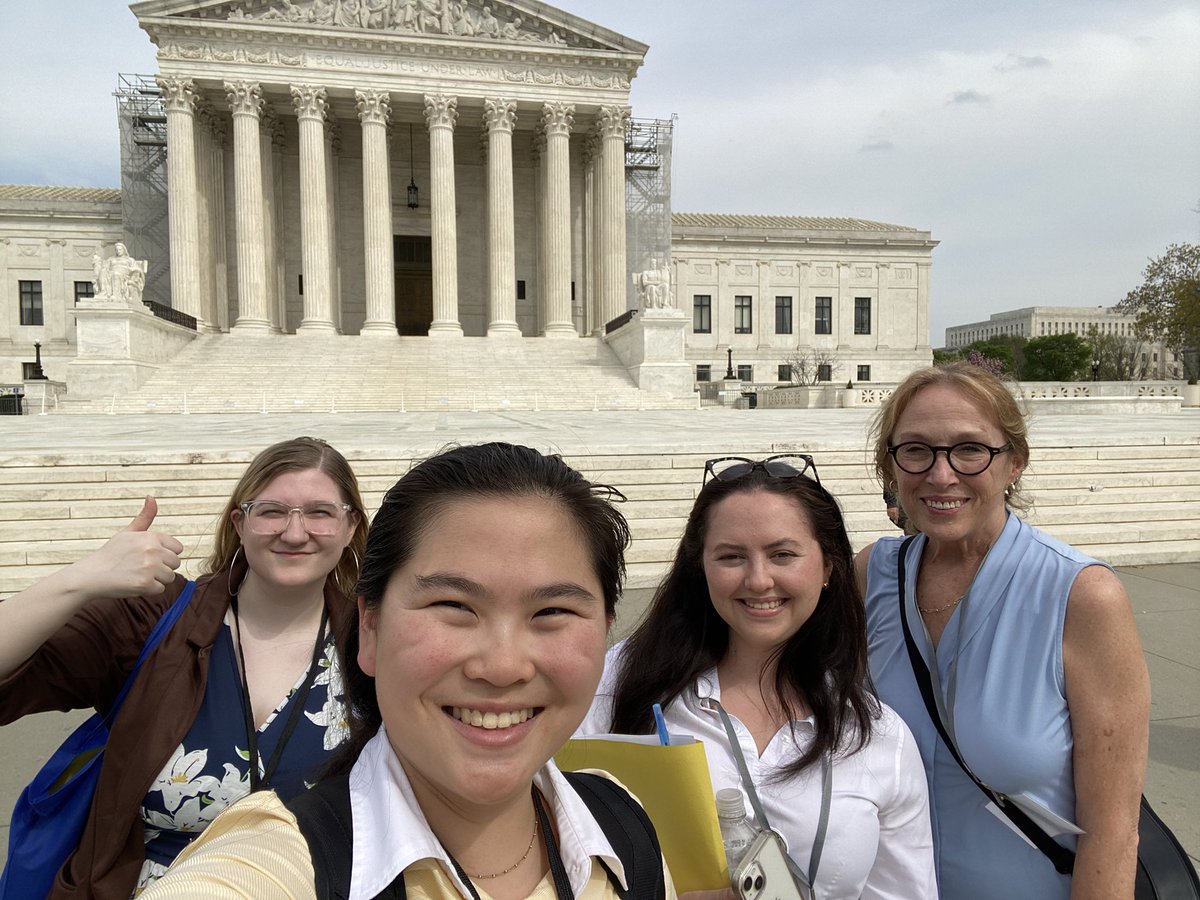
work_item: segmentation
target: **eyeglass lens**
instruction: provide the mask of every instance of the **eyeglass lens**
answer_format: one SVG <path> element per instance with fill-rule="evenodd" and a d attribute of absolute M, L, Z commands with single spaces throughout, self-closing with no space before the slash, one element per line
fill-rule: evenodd
<path fill-rule="evenodd" d="M 921 474 L 932 468 L 939 452 L 945 453 L 950 466 L 956 472 L 963 475 L 980 474 L 989 467 L 995 455 L 1006 450 L 1007 446 L 999 448 L 992 448 L 976 442 L 964 442 L 948 447 L 941 446 L 937 447 L 918 442 L 907 442 L 893 448 L 893 456 L 898 466 L 903 470 L 911 474 Z"/>
<path fill-rule="evenodd" d="M 798 477 L 810 471 L 815 475 L 815 468 L 810 460 L 800 456 L 787 455 L 773 457 L 760 461 L 737 457 L 733 457 L 708 461 L 705 468 L 716 479 L 722 481 L 735 480 L 749 474 L 757 467 L 762 468 L 768 475 L 778 478 L 793 478 Z"/>
<path fill-rule="evenodd" d="M 286 530 L 293 514 L 299 514 L 304 530 L 313 535 L 330 535 L 337 531 L 344 518 L 344 510 L 335 504 L 327 503 L 316 503 L 301 507 L 292 508 L 280 503 L 258 501 L 249 504 L 246 512 L 247 520 L 253 532 L 262 535 L 272 535 L 279 534 Z"/>

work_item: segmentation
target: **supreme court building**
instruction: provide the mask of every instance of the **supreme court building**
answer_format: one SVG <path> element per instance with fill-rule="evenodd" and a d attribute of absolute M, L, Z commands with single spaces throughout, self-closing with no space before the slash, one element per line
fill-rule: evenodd
<path fill-rule="evenodd" d="M 930 232 L 851 218 L 673 215 L 670 200 L 671 120 L 631 120 L 629 90 L 648 46 L 536 0 L 145 0 L 130 7 L 158 50 L 158 74 L 123 82 L 121 192 L 0 185 L 0 278 L 6 310 L 0 318 L 0 380 L 14 378 L 38 340 L 52 379 L 76 352 L 72 310 L 87 295 L 93 256 L 108 257 L 122 238 L 135 258 L 149 260 L 144 297 L 181 314 L 200 333 L 318 334 L 604 340 L 605 326 L 639 304 L 637 274 L 650 270 L 669 272 L 668 303 L 684 321 L 685 361 L 702 381 L 734 348 L 746 380 L 781 381 L 787 355 L 813 345 L 845 359 L 846 371 L 894 381 L 928 360 Z"/>

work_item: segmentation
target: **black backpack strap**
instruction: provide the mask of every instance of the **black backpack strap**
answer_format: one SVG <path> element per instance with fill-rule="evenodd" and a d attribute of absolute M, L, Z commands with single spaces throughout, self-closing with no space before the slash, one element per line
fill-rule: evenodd
<path fill-rule="evenodd" d="M 663 900 L 665 894 L 662 852 L 653 824 L 648 814 L 632 796 L 616 782 L 602 776 L 581 772 L 564 772 L 565 777 L 585 803 L 624 866 L 629 889 L 625 891 L 612 871 L 605 865 L 612 886 L 622 900 Z"/>
<path fill-rule="evenodd" d="M 926 709 L 942 741 L 962 770 L 976 786 L 1050 861 L 1060 874 L 1072 874 L 1075 858 L 1074 852 L 1060 844 L 1005 795 L 994 790 L 976 776 L 960 754 L 942 719 L 936 703 L 931 674 L 916 644 L 908 619 L 906 601 L 906 553 L 915 536 L 910 536 L 900 545 L 897 563 L 897 571 L 900 618 L 911 666 Z"/>
<path fill-rule="evenodd" d="M 314 870 L 315 897 L 325 900 L 345 900 L 349 897 L 353 854 L 353 827 L 349 788 L 349 775 L 345 774 L 322 781 L 311 790 L 303 792 L 286 803 L 287 808 L 295 815 L 301 832 L 308 844 Z M 402 871 L 396 878 L 378 897 L 382 900 L 407 900 L 404 879 Z"/>

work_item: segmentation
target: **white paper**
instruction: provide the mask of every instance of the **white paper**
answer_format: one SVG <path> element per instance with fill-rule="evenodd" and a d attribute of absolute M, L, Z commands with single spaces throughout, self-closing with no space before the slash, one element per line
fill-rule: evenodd
<path fill-rule="evenodd" d="M 1084 834 L 1083 830 L 1074 823 L 1055 813 L 1039 801 L 1022 792 L 1017 794 L 1008 795 L 1008 799 L 1027 815 L 1051 837 L 1067 834 Z M 999 819 L 1032 848 L 1038 849 L 1020 830 L 999 807 L 989 800 L 985 808 Z"/>

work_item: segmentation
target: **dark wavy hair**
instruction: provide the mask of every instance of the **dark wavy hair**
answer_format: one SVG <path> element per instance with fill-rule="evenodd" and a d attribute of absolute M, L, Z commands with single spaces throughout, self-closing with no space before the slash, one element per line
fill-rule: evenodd
<path fill-rule="evenodd" d="M 625 498 L 615 488 L 591 483 L 556 455 L 546 455 L 527 447 L 495 442 L 451 448 L 417 464 L 388 491 L 372 521 L 355 593 L 368 609 L 379 607 L 392 575 L 411 559 L 427 530 L 448 505 L 469 498 L 541 498 L 560 505 L 576 524 L 581 540 L 586 544 L 593 569 L 602 589 L 606 613 L 612 618 L 625 576 L 624 552 L 631 539 L 626 519 L 611 503 Z M 359 664 L 359 615 L 357 610 L 337 642 L 350 721 L 350 736 L 330 764 L 328 775 L 349 771 L 366 743 L 376 734 L 382 722 L 374 678 L 364 673 Z"/>
<path fill-rule="evenodd" d="M 817 737 L 807 753 L 772 776 L 781 779 L 799 772 L 829 752 L 851 754 L 865 746 L 880 709 L 868 679 L 865 608 L 855 578 L 852 552 L 839 505 L 830 493 L 809 477 L 777 478 L 756 467 L 748 474 L 730 481 L 710 480 L 700 492 L 690 514 L 671 568 L 660 584 L 646 616 L 627 641 L 615 692 L 611 730 L 615 733 L 653 733 L 652 703 L 670 704 L 703 673 L 719 664 L 729 648 L 729 627 L 713 608 L 703 566 L 703 548 L 714 507 L 734 494 L 762 491 L 788 498 L 803 510 L 831 572 L 813 614 L 766 664 L 777 663 L 773 688 L 788 719 L 796 719 L 793 698 L 801 698 L 813 710 Z"/>

